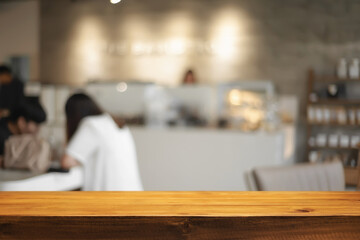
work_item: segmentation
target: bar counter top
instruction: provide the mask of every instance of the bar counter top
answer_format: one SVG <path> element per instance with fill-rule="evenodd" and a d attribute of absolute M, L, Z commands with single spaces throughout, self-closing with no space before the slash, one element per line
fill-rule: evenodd
<path fill-rule="evenodd" d="M 1 192 L 0 197 L 0 239 L 143 239 L 360 239 L 360 194 L 356 192 L 25 192 Z"/>
<path fill-rule="evenodd" d="M 208 216 L 216 217 L 223 216 L 237 217 L 262 216 L 360 216 L 360 193 L 354 192 L 350 193 L 334 192 L 25 192 L 1 192 L 0 197 L 0 217 L 5 216 L 101 216 Z"/>

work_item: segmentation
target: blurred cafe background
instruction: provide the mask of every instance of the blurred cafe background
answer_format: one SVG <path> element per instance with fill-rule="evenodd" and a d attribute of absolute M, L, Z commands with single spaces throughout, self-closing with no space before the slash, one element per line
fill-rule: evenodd
<path fill-rule="evenodd" d="M 144 190 L 215 190 L 234 191 L 259 190 L 356 190 L 359 181 L 358 150 L 360 139 L 360 88 L 359 69 L 360 43 L 359 20 L 360 2 L 356 0 L 291 0 L 120 0 L 0 0 L 0 63 L 10 66 L 14 75 L 24 83 L 26 96 L 38 97 L 47 115 L 47 122 L 41 125 L 40 135 L 50 144 L 54 163 L 60 160 L 66 144 L 64 107 L 69 95 L 83 90 L 119 122 L 125 123 L 129 127 L 135 142 L 139 170 Z M 0 169 L 0 190 L 68 190 L 81 189 L 83 180 L 81 167 L 65 172 L 49 172 L 37 173 L 22 169 Z"/>

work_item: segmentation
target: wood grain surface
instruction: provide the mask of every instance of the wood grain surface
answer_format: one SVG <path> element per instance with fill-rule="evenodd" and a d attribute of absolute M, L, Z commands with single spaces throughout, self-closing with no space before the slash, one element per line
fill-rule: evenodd
<path fill-rule="evenodd" d="M 360 194 L 355 192 L 348 193 L 338 192 L 163 192 L 17 192 L 2 192 L 0 196 L 0 239 L 360 239 Z"/>

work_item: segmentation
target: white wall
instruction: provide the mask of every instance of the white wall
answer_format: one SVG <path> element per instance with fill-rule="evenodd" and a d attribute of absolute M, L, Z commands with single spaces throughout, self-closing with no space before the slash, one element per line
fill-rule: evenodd
<path fill-rule="evenodd" d="M 0 27 L 1 31 L 0 34 L 0 64 L 10 56 L 17 55 L 26 55 L 30 57 L 31 70 L 30 71 L 30 79 L 39 79 L 39 2 L 36 0 L 30 0 L 28 1 L 17 1 L 2 3 L 0 3 Z"/>

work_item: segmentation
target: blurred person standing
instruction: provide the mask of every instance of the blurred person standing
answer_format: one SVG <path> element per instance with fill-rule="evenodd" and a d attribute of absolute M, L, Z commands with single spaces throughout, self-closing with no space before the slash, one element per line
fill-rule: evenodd
<path fill-rule="evenodd" d="M 11 115 L 11 112 L 18 108 L 24 99 L 24 87 L 23 83 L 18 80 L 14 78 L 12 72 L 10 68 L 4 65 L 0 65 L 0 119 Z"/>
<path fill-rule="evenodd" d="M 185 85 L 196 84 L 197 82 L 195 75 L 196 74 L 192 71 L 194 70 L 189 69 L 185 74 L 183 81 L 184 86 Z"/>
<path fill-rule="evenodd" d="M 142 191 L 143 189 L 138 168 L 135 145 L 130 130 L 126 127 L 120 128 L 109 114 L 103 112 L 89 96 L 80 93 L 74 95 L 69 98 L 65 106 L 67 137 L 68 144 L 66 148 L 66 153 L 62 160 L 62 167 L 66 169 L 80 165 L 84 166 L 85 180 L 83 190 L 88 191 Z"/>

